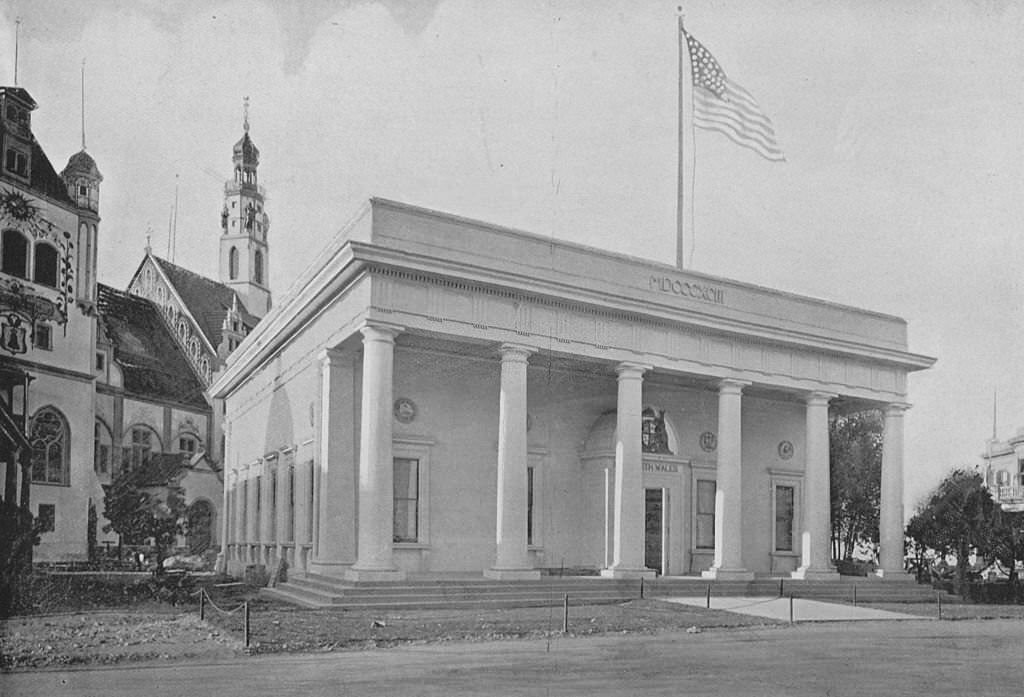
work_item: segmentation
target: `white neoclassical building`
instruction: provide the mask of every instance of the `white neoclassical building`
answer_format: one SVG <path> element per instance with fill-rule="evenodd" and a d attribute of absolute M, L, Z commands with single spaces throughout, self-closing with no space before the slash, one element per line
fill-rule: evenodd
<path fill-rule="evenodd" d="M 876 407 L 885 411 L 880 565 L 884 573 L 903 572 L 903 436 L 907 373 L 931 366 L 934 359 L 909 352 L 903 319 L 723 279 L 376 198 L 337 236 L 237 350 L 207 393 L 223 403 L 226 438 L 223 535 L 230 570 L 284 559 L 292 569 L 361 581 L 450 572 L 477 573 L 496 578 L 535 578 L 545 569 L 592 569 L 611 577 L 701 573 L 712 578 L 744 579 L 759 574 L 830 578 L 828 410 Z"/>

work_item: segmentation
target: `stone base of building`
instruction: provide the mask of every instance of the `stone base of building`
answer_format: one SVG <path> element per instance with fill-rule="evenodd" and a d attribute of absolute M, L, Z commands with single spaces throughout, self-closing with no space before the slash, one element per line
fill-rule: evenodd
<path fill-rule="evenodd" d="M 708 580 L 729 581 L 753 581 L 755 576 L 754 572 L 743 569 L 728 569 L 713 567 L 702 572 L 701 577 Z"/>
<path fill-rule="evenodd" d="M 347 580 L 357 582 L 401 581 L 406 579 L 406 572 L 398 569 L 360 569 L 351 567 L 345 571 L 344 576 Z"/>
<path fill-rule="evenodd" d="M 914 575 L 906 572 L 905 570 L 901 568 L 897 570 L 889 570 L 880 568 L 875 570 L 875 576 L 888 582 L 911 582 L 916 583 L 916 579 Z"/>
<path fill-rule="evenodd" d="M 600 573 L 601 577 L 616 579 L 632 579 L 647 578 L 652 579 L 656 577 L 656 571 L 647 568 L 633 569 L 613 567 L 609 568 L 601 569 Z"/>
<path fill-rule="evenodd" d="M 539 580 L 541 576 L 540 570 L 531 568 L 521 569 L 504 569 L 490 568 L 483 571 L 483 577 L 496 580 Z"/>
<path fill-rule="evenodd" d="M 791 572 L 791 578 L 800 580 L 821 581 L 836 581 L 840 580 L 840 574 L 832 568 L 816 568 L 802 567 Z"/>

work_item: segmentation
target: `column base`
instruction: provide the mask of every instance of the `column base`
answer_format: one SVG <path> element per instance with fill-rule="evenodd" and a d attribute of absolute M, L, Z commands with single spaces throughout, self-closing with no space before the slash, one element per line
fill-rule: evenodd
<path fill-rule="evenodd" d="M 651 579 L 655 578 L 657 574 L 654 570 L 646 568 L 632 569 L 617 567 L 611 567 L 600 570 L 600 576 L 604 578 L 619 579 L 637 579 L 642 578 L 647 579 Z"/>
<path fill-rule="evenodd" d="M 889 570 L 880 568 L 875 570 L 875 575 L 879 578 L 889 582 L 911 582 L 916 583 L 916 577 L 910 573 L 901 568 L 896 570 Z"/>
<path fill-rule="evenodd" d="M 496 580 L 539 580 L 541 576 L 540 570 L 531 568 L 511 569 L 506 569 L 490 568 L 483 571 L 483 577 Z"/>
<path fill-rule="evenodd" d="M 401 581 L 406 579 L 406 571 L 397 569 L 360 569 L 352 567 L 346 571 L 344 576 L 346 580 L 357 582 Z"/>
<path fill-rule="evenodd" d="M 701 577 L 707 580 L 732 581 L 754 581 L 754 572 L 743 569 L 726 569 L 717 567 L 713 567 L 701 572 Z"/>
<path fill-rule="evenodd" d="M 818 581 L 838 581 L 841 575 L 833 569 L 826 568 L 801 567 L 791 572 L 791 579 Z"/>
<path fill-rule="evenodd" d="M 321 575 L 338 578 L 344 578 L 346 573 L 353 566 L 351 561 L 346 562 L 323 559 L 308 559 L 304 571 Z"/>

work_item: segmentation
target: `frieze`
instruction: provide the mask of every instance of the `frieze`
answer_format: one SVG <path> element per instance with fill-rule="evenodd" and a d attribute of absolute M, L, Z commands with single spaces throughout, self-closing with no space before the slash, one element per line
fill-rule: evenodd
<path fill-rule="evenodd" d="M 678 279 L 674 279 L 668 276 L 653 276 L 649 277 L 649 289 L 662 293 L 699 300 L 713 304 L 721 305 L 725 304 L 725 296 L 724 289 L 716 286 Z"/>

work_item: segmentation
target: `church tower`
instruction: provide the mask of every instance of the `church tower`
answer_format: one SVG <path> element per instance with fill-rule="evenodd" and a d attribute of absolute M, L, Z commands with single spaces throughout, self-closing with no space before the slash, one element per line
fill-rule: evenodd
<path fill-rule="evenodd" d="M 258 182 L 259 151 L 249 136 L 248 101 L 246 96 L 244 104 L 243 136 L 233 147 L 234 177 L 225 184 L 225 199 L 221 217 L 221 234 L 219 268 L 219 280 L 236 292 L 251 315 L 261 318 L 269 311 L 271 303 L 267 272 L 268 258 L 267 234 L 269 227 L 269 219 L 264 210 L 264 189 Z"/>

